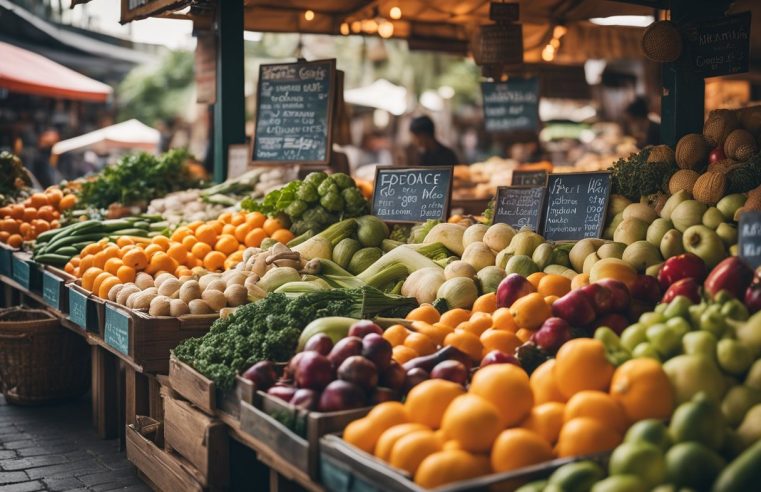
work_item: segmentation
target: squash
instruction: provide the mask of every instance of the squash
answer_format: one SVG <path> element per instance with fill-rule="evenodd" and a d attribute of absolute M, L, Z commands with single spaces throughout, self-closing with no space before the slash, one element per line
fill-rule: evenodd
<path fill-rule="evenodd" d="M 711 111 L 707 119 L 704 124 L 703 135 L 710 146 L 715 147 L 723 147 L 727 136 L 734 130 L 738 128 L 740 124 L 737 116 L 734 111 L 722 109 Z"/>
<path fill-rule="evenodd" d="M 389 233 L 388 226 L 381 220 L 374 216 L 366 215 L 356 219 L 358 226 L 357 237 L 362 246 L 367 247 L 376 247 L 381 245 L 382 241 L 388 237 Z"/>
<path fill-rule="evenodd" d="M 338 243 L 334 248 L 332 253 L 333 261 L 340 266 L 345 269 L 348 267 L 349 263 L 356 252 L 360 250 L 362 246 L 357 240 L 350 238 L 345 238 Z"/>
<path fill-rule="evenodd" d="M 709 151 L 710 150 L 708 144 L 702 134 L 685 134 L 678 142 L 676 148 L 675 158 L 678 166 L 682 169 L 700 169 L 704 167 L 706 163 Z"/>
<path fill-rule="evenodd" d="M 726 187 L 726 178 L 724 174 L 713 171 L 708 171 L 699 177 L 695 183 L 693 189 L 693 195 L 696 200 L 702 203 L 710 205 L 715 205 L 725 195 Z"/>
<path fill-rule="evenodd" d="M 347 270 L 354 275 L 358 275 L 364 271 L 375 262 L 383 256 L 383 252 L 380 248 L 374 247 L 368 247 L 366 248 L 362 248 L 353 255 L 347 267 Z"/>
<path fill-rule="evenodd" d="M 676 61 L 682 53 L 682 38 L 676 26 L 670 21 L 663 20 L 652 23 L 646 30 L 642 39 L 642 49 L 647 58 L 655 62 L 664 63 Z"/>
<path fill-rule="evenodd" d="M 699 173 L 691 169 L 681 169 L 673 174 L 669 180 L 668 186 L 670 194 L 674 194 L 680 190 L 685 190 L 689 193 L 692 193 L 694 185 L 700 175 Z"/>
<path fill-rule="evenodd" d="M 724 152 L 727 157 L 739 161 L 744 161 L 748 159 L 757 152 L 758 148 L 756 140 L 751 133 L 743 129 L 736 129 L 728 135 L 724 143 Z"/>

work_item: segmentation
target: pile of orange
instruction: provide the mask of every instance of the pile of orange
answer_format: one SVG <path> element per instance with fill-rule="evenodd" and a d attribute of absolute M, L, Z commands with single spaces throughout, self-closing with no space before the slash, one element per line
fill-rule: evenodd
<path fill-rule="evenodd" d="M 34 240 L 38 235 L 51 229 L 58 228 L 61 212 L 74 206 L 77 200 L 74 194 L 64 194 L 58 187 L 51 187 L 44 192 L 34 193 L 23 202 L 9 205 L 0 208 L 0 242 L 6 243 L 10 246 L 16 248 L 20 247 L 23 241 Z"/>
<path fill-rule="evenodd" d="M 82 279 L 82 287 L 105 299 L 114 281 L 123 283 L 132 282 L 138 272 L 145 272 L 155 276 L 163 272 L 172 273 L 177 278 L 204 270 L 213 272 L 231 269 L 243 260 L 243 251 L 248 247 L 257 247 L 268 237 L 284 243 L 293 238 L 293 234 L 276 219 L 271 219 L 258 212 L 246 213 L 223 213 L 217 220 L 207 222 L 199 221 L 180 227 L 169 237 L 160 235 L 152 238 L 145 238 L 126 236 L 118 238 L 115 243 L 105 239 L 87 246 L 66 264 L 65 271 Z"/>
<path fill-rule="evenodd" d="M 615 369 L 607 360 L 602 342 L 592 339 L 574 339 L 562 346 L 555 359 L 551 359 L 538 368 L 529 378 L 522 369 L 511 364 L 490 365 L 476 371 L 467 392 L 460 384 L 434 378 L 423 382 L 411 389 L 404 404 L 390 402 L 379 405 L 366 417 L 347 425 L 343 437 L 347 442 L 409 473 L 420 486 L 430 488 L 490 473 L 506 472 L 559 458 L 607 451 L 617 447 L 631 423 L 647 418 L 666 419 L 673 409 L 673 392 L 665 373 L 657 361 L 645 358 L 631 360 Z"/>

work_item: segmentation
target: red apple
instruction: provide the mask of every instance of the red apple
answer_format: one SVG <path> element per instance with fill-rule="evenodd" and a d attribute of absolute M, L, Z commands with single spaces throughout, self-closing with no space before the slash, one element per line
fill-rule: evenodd
<path fill-rule="evenodd" d="M 552 310 L 553 316 L 563 319 L 572 325 L 577 327 L 584 326 L 592 322 L 596 317 L 596 313 L 594 308 L 587 296 L 579 290 L 574 290 L 555 301 L 552 306 Z"/>
<path fill-rule="evenodd" d="M 658 274 L 658 281 L 662 289 L 665 290 L 673 283 L 684 278 L 693 278 L 700 282 L 704 280 L 708 272 L 704 261 L 696 255 L 691 253 L 686 253 L 669 258 L 664 263 Z"/>
<path fill-rule="evenodd" d="M 531 337 L 531 340 L 541 349 L 553 355 L 566 341 L 571 340 L 571 327 L 566 320 L 556 317 L 549 317 L 542 325 Z"/>
<path fill-rule="evenodd" d="M 709 152 L 708 160 L 709 164 L 712 164 L 719 161 L 725 160 L 726 156 L 723 150 L 722 146 L 718 146 Z"/>
<path fill-rule="evenodd" d="M 761 310 L 761 283 L 754 282 L 747 288 L 745 293 L 744 300 L 744 304 L 748 309 L 751 314 Z"/>
<path fill-rule="evenodd" d="M 514 355 L 508 354 L 499 350 L 492 350 L 485 355 L 481 360 L 480 367 L 484 367 L 493 364 L 511 364 L 521 367 L 520 363 Z"/>
<path fill-rule="evenodd" d="M 753 278 L 753 270 L 743 261 L 737 257 L 731 256 L 720 262 L 709 274 L 704 283 L 704 288 L 711 297 L 715 295 L 720 291 L 724 289 L 739 299 L 743 299 L 746 290 L 750 284 Z"/>
<path fill-rule="evenodd" d="M 598 284 L 606 287 L 612 291 L 612 311 L 617 312 L 626 312 L 631 301 L 631 296 L 628 287 L 622 282 L 608 278 L 595 282 Z"/>
<path fill-rule="evenodd" d="M 524 277 L 515 273 L 513 273 L 506 276 L 500 283 L 497 289 L 497 307 L 509 307 L 518 299 L 536 291 L 533 285 Z"/>
<path fill-rule="evenodd" d="M 700 285 L 698 281 L 692 278 L 685 278 L 676 282 L 670 286 L 664 295 L 661 302 L 664 303 L 669 303 L 677 296 L 681 295 L 687 297 L 694 303 L 700 303 L 701 299 L 700 292 Z"/>
<path fill-rule="evenodd" d="M 597 283 L 593 283 L 588 285 L 584 286 L 579 289 L 587 298 L 590 302 L 598 315 L 605 314 L 612 311 L 613 303 L 613 297 L 611 289 Z"/>
<path fill-rule="evenodd" d="M 648 275 L 639 275 L 633 284 L 631 290 L 631 294 L 633 298 L 653 304 L 656 304 L 661 298 L 662 291 L 659 282 L 655 277 Z"/>
<path fill-rule="evenodd" d="M 606 326 L 610 328 L 619 335 L 630 325 L 629 319 L 621 314 L 615 313 L 611 313 L 601 317 L 597 319 L 595 323 L 596 327 Z"/>

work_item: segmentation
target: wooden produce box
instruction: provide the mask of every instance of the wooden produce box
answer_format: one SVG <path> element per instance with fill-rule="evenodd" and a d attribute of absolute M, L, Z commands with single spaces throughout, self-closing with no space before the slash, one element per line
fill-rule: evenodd
<path fill-rule="evenodd" d="M 21 286 L 31 292 L 40 293 L 42 289 L 42 278 L 41 265 L 33 261 L 31 255 L 24 252 L 18 251 L 11 254 L 11 278 Z"/>
<path fill-rule="evenodd" d="M 126 449 L 127 457 L 150 483 L 155 490 L 166 492 L 182 491 L 186 492 L 202 492 L 206 490 L 201 483 L 203 479 L 193 467 L 188 465 L 182 458 L 162 449 L 163 445 L 163 433 L 162 424 L 148 417 L 139 416 L 137 423 L 126 427 Z"/>
<path fill-rule="evenodd" d="M 68 284 L 76 280 L 75 277 L 63 271 L 51 266 L 42 265 L 42 293 L 43 299 L 48 306 L 61 313 L 67 314 L 69 312 L 68 293 L 69 291 Z"/>
<path fill-rule="evenodd" d="M 342 431 L 351 422 L 365 416 L 373 407 L 329 413 L 311 412 L 300 409 L 260 391 L 259 395 L 261 404 L 259 408 L 241 401 L 240 427 L 242 431 L 249 434 L 273 451 L 273 454 L 293 466 L 312 480 L 317 480 L 319 476 L 319 442 L 321 437 L 328 434 Z M 274 417 L 274 415 L 287 420 L 304 429 L 303 436 L 293 430 Z"/>
<path fill-rule="evenodd" d="M 236 377 L 235 387 L 231 390 L 226 392 L 216 388 L 216 384 L 190 366 L 179 360 L 172 353 L 169 364 L 169 386 L 177 393 L 210 416 L 216 416 L 220 411 L 239 419 L 241 401 L 254 405 L 257 394 L 255 386 L 252 382 L 239 376 Z"/>
<path fill-rule="evenodd" d="M 106 344 L 146 372 L 164 374 L 168 373 L 170 353 L 180 342 L 188 338 L 200 336 L 206 333 L 214 321 L 218 318 L 218 314 L 202 315 L 187 315 L 177 318 L 168 316 L 155 317 L 139 311 L 132 310 L 110 301 L 104 301 L 104 320 L 103 338 Z"/>
<path fill-rule="evenodd" d="M 433 489 L 425 489 L 415 484 L 406 472 L 392 467 L 382 460 L 353 446 L 342 439 L 339 435 L 331 434 L 323 437 L 320 441 L 320 464 L 321 482 L 327 490 L 340 490 L 346 492 L 468 492 L 496 490 L 510 492 L 529 482 L 548 478 L 555 470 L 568 463 L 583 460 L 594 460 L 606 467 L 609 454 L 559 459 L 509 472 L 488 475 L 472 479 L 452 483 Z"/>
<path fill-rule="evenodd" d="M 71 282 L 67 284 L 68 292 L 67 296 L 68 300 L 68 319 L 72 322 L 80 327 L 84 330 L 94 333 L 101 333 L 98 314 L 98 303 L 94 300 L 95 296 L 75 282 Z"/>
<path fill-rule="evenodd" d="M 202 478 L 201 484 L 205 486 L 223 487 L 229 483 L 230 472 L 228 433 L 226 425 L 221 421 L 199 411 L 186 401 L 175 399 L 168 395 L 164 395 L 164 435 L 165 449 L 173 451 L 180 455 L 191 464 Z"/>
<path fill-rule="evenodd" d="M 14 252 L 18 251 L 18 250 L 9 246 L 5 243 L 0 243 L 0 275 L 10 278 L 12 278 L 12 256 Z"/>

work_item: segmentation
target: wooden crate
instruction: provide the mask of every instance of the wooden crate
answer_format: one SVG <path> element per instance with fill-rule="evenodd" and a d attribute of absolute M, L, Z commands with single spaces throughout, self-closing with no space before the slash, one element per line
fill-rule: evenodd
<path fill-rule="evenodd" d="M 96 303 L 92 300 L 94 296 L 75 282 L 71 282 L 67 284 L 68 292 L 68 319 L 75 324 L 87 331 L 94 333 L 100 333 L 99 322 Z"/>
<path fill-rule="evenodd" d="M 241 402 L 240 426 L 242 431 L 249 434 L 272 450 L 273 454 L 292 465 L 313 480 L 317 480 L 319 475 L 319 440 L 324 435 L 341 431 L 351 422 L 365 416 L 370 411 L 371 407 L 346 411 L 325 413 L 305 411 L 259 391 L 261 408 L 257 408 L 245 402 Z M 300 435 L 272 415 L 287 419 L 305 430 L 304 436 Z"/>
<path fill-rule="evenodd" d="M 601 454 L 592 456 L 557 459 L 549 462 L 508 472 L 488 475 L 469 480 L 460 481 L 432 489 L 425 489 L 417 486 L 406 472 L 391 467 L 385 462 L 349 444 L 336 434 L 331 434 L 320 438 L 320 464 L 321 482 L 327 490 L 340 490 L 346 492 L 440 492 L 513 491 L 525 484 L 532 481 L 546 478 L 563 465 L 580 460 L 591 459 L 606 467 L 608 454 Z"/>
<path fill-rule="evenodd" d="M 42 275 L 40 265 L 32 260 L 31 255 L 25 252 L 17 251 L 12 254 L 11 259 L 11 267 L 12 273 L 11 278 L 20 285 L 31 292 L 40 293 L 42 288 Z"/>
<path fill-rule="evenodd" d="M 228 433 L 226 425 L 221 421 L 195 409 L 189 402 L 173 398 L 169 395 L 164 395 L 164 439 L 166 449 L 176 452 L 188 461 L 198 472 L 202 478 L 201 483 L 205 486 L 221 487 L 229 484 L 229 469 L 230 471 Z"/>
<path fill-rule="evenodd" d="M 240 404 L 242 400 L 254 406 L 257 395 L 255 386 L 252 382 L 239 376 L 236 377 L 235 387 L 231 390 L 226 392 L 216 388 L 215 383 L 172 355 L 169 364 L 169 385 L 174 391 L 203 411 L 212 416 L 217 415 L 220 411 L 228 414 L 236 418 L 240 417 Z"/>
<path fill-rule="evenodd" d="M 42 265 L 42 297 L 46 304 L 57 311 L 66 314 L 69 312 L 68 296 L 68 284 L 76 280 L 74 276 L 70 275 L 63 271 L 50 266 Z"/>
<path fill-rule="evenodd" d="M 132 310 L 110 301 L 104 301 L 104 320 L 103 338 L 105 343 L 121 354 L 131 362 L 142 368 L 143 372 L 166 374 L 169 369 L 170 351 L 186 338 L 201 336 L 206 333 L 218 315 L 187 315 L 179 317 L 154 317 L 142 312 Z"/>

